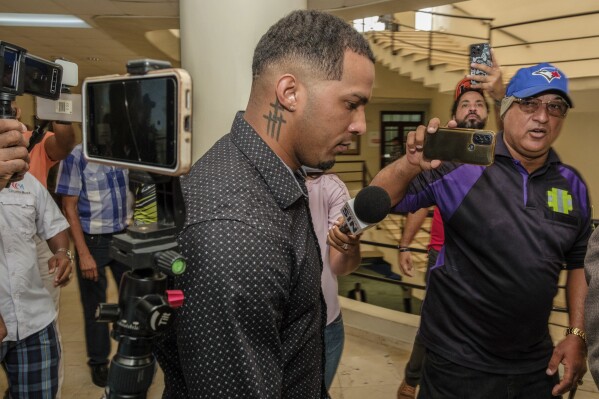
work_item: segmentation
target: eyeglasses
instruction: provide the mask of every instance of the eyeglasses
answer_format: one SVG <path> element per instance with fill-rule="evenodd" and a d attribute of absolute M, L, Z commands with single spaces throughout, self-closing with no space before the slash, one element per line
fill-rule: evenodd
<path fill-rule="evenodd" d="M 526 113 L 535 113 L 543 103 L 546 107 L 547 113 L 552 116 L 561 118 L 565 117 L 567 113 L 569 108 L 568 104 L 560 100 L 543 101 L 537 98 L 515 98 L 514 101 L 518 103 L 520 110 Z"/>

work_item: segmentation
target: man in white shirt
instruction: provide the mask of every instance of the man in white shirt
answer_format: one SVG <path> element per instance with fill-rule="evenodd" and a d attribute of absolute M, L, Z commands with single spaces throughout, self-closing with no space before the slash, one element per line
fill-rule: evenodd
<path fill-rule="evenodd" d="M 0 347 L 0 360 L 7 373 L 11 398 L 47 397 L 55 398 L 58 385 L 58 367 L 60 356 L 60 348 L 55 332 L 54 321 L 56 314 L 52 299 L 42 282 L 37 264 L 37 253 L 34 238 L 36 234 L 47 242 L 54 255 L 48 262 L 48 267 L 54 275 L 54 286 L 63 286 L 69 282 L 71 271 L 71 255 L 69 249 L 68 224 L 46 189 L 31 174 L 26 174 L 22 181 L 13 182 L 0 192 L 0 275 L 7 277 L 0 280 L 0 312 L 6 325 L 7 334 Z"/>

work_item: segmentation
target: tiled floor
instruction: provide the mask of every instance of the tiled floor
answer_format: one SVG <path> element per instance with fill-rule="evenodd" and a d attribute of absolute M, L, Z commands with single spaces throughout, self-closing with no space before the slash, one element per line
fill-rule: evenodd
<path fill-rule="evenodd" d="M 371 342 L 348 334 L 342 359 L 330 393 L 333 399 L 395 399 L 398 386 L 409 354 L 405 351 Z M 62 391 L 62 399 L 100 399 L 103 394 L 103 389 L 96 387 L 91 381 L 86 361 L 82 319 L 82 315 L 76 282 L 63 289 L 61 300 L 60 325 L 64 349 L 65 371 L 65 380 Z M 160 399 L 163 385 L 160 370 L 148 392 L 148 399 Z M 579 391 L 575 399 L 599 399 L 599 394 Z M 109 288 L 109 301 L 116 302 L 116 291 L 112 283 Z M 0 393 L 6 388 L 6 381 L 3 373 L 0 373 Z"/>

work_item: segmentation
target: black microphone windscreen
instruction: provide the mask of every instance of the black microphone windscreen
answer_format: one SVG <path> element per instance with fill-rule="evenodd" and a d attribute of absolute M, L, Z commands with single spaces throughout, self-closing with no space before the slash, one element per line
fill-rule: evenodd
<path fill-rule="evenodd" d="M 354 211 L 357 217 L 364 222 L 370 224 L 375 224 L 383 220 L 390 211 L 391 205 L 391 201 L 389 195 L 383 188 L 376 186 L 368 186 L 364 188 L 356 195 L 354 203 Z"/>

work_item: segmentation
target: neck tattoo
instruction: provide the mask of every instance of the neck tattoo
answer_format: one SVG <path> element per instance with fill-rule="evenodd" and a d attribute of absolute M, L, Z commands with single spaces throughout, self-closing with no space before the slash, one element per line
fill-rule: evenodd
<path fill-rule="evenodd" d="M 278 141 L 279 139 L 282 124 L 286 123 L 287 121 L 283 119 L 282 107 L 277 99 L 274 104 L 272 103 L 269 105 L 274 109 L 270 111 L 268 115 L 262 115 L 268 121 L 267 128 L 267 133 L 273 138 Z"/>

